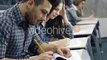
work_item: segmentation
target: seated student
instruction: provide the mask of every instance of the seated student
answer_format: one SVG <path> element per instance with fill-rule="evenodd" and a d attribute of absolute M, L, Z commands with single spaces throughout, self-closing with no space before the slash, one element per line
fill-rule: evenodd
<path fill-rule="evenodd" d="M 68 38 L 72 39 L 73 37 L 72 31 L 72 27 L 70 23 L 67 18 L 64 4 L 63 2 L 64 0 L 58 0 L 57 3 L 57 5 L 53 6 L 50 12 L 47 17 L 47 20 L 42 22 L 42 25 L 44 25 L 47 31 L 48 29 L 48 31 L 45 35 L 46 40 L 45 41 L 49 42 L 52 41 L 60 39 Z M 44 36 L 41 36 L 42 35 L 44 34 L 40 34 L 41 38 L 44 40 Z M 60 29 L 66 29 L 64 30 L 60 31 L 62 30 Z M 69 30 L 70 31 L 67 30 L 68 28 Z M 62 3 L 60 2 L 62 1 Z M 58 3 L 59 1 L 59 5 Z M 52 30 L 49 30 L 50 29 Z"/>
<path fill-rule="evenodd" d="M 72 4 L 73 0 L 65 0 L 65 4 L 67 17 L 68 19 L 71 23 L 72 24 L 72 28 L 73 32 L 79 32 L 80 31 L 80 27 L 77 25 L 74 26 L 74 22 L 73 24 L 70 20 L 72 20 L 72 19 L 69 14 L 68 9 L 69 8 L 73 7 L 72 6 Z"/>
<path fill-rule="evenodd" d="M 12 7 L 14 5 L 19 1 L 17 0 L 0 0 L 0 10 L 5 10 Z"/>
<path fill-rule="evenodd" d="M 53 53 L 59 53 L 61 55 L 69 57 L 70 55 L 70 50 L 68 48 L 56 46 L 57 45 L 47 44 L 43 42 L 41 42 L 41 47 L 42 45 L 45 51 L 43 52 L 41 52 L 39 47 L 38 47 L 36 43 L 35 45 L 37 46 L 33 48 L 35 49 L 37 53 L 41 53 L 39 55 L 31 56 L 30 55 L 28 51 L 28 48 L 30 45 L 34 34 L 36 34 L 36 41 L 41 41 L 41 40 L 38 36 L 38 34 L 34 31 L 35 29 L 35 24 L 36 26 L 41 19 L 42 18 L 46 18 L 46 16 L 49 12 L 52 6 L 51 0 L 24 0 L 22 3 L 14 5 L 13 7 L 9 9 L 4 11 L 3 14 L 0 15 L 0 60 L 18 60 L 16 59 L 21 60 L 23 59 L 28 60 L 51 60 L 52 58 Z"/>
<path fill-rule="evenodd" d="M 83 10 L 85 2 L 85 0 L 73 0 L 72 5 L 69 5 L 69 4 L 65 2 L 66 3 L 67 11 L 67 15 L 69 19 L 70 22 L 74 25 L 76 25 L 77 22 L 83 20 L 91 20 L 95 17 L 94 16 L 93 14 L 88 17 L 83 17 Z M 68 1 L 70 0 L 65 0 Z"/>
<path fill-rule="evenodd" d="M 39 33 L 38 33 L 42 40 L 42 41 L 47 42 L 49 42 L 49 44 L 52 44 L 60 46 L 62 45 L 63 46 L 67 45 L 68 41 L 68 39 L 67 38 L 71 38 L 73 38 L 71 26 L 70 22 L 67 20 L 66 14 L 63 2 L 63 0 L 55 0 L 57 1 L 54 0 L 52 1 L 56 3 L 53 5 L 51 10 L 47 17 L 47 20 L 44 20 L 41 24 L 40 22 L 37 26 L 37 29 L 38 27 L 37 32 L 41 32 Z M 57 27 L 59 28 L 63 28 L 63 26 L 66 30 L 67 28 L 71 30 L 67 33 L 69 34 L 65 33 L 65 31 L 61 32 L 65 34 L 50 34 L 46 33 L 48 34 L 42 32 L 41 33 L 42 29 L 46 29 L 47 30 L 49 28 L 54 29 L 50 27 L 57 25 L 56 24 L 61 27 Z M 35 53 L 33 50 L 34 50 L 33 47 L 34 45 L 35 47 L 35 44 L 33 40 L 32 43 L 29 48 L 29 52 L 30 52 L 32 56 L 34 52 Z M 63 13 L 60 17 L 60 13 L 62 11 Z M 64 40 L 63 38 L 66 37 L 68 37 L 66 38 Z M 52 42 L 54 41 L 52 40 L 58 40 L 56 41 Z M 46 32 L 48 31 L 43 31 Z M 58 21 L 58 25 L 57 23 Z M 64 23 L 64 27 L 63 25 Z M 53 32 L 55 32 L 54 30 Z"/>

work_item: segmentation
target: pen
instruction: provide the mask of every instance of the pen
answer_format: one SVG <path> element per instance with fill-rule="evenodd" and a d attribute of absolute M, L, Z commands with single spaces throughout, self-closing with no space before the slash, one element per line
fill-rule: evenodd
<path fill-rule="evenodd" d="M 36 39 L 34 39 L 34 41 L 38 46 L 43 53 L 45 52 L 45 51 L 42 46 L 38 43 Z"/>

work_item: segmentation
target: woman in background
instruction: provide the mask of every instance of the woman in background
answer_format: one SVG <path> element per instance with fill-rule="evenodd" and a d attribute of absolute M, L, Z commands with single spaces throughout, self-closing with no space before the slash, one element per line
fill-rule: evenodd
<path fill-rule="evenodd" d="M 48 15 L 46 20 L 42 22 L 42 25 L 47 29 L 51 29 L 54 31 L 48 30 L 48 33 L 45 34 L 46 39 L 44 40 L 48 42 L 53 41 L 57 41 L 61 39 L 68 38 L 72 39 L 73 37 L 72 30 L 72 26 L 68 20 L 66 14 L 64 0 L 58 0 L 56 5 L 52 7 L 52 8 L 49 14 Z M 57 3 L 60 2 L 60 4 Z M 61 28 L 62 30 L 63 31 L 60 30 Z M 68 28 L 68 32 L 67 30 Z M 43 36 L 42 38 L 44 38 Z"/>

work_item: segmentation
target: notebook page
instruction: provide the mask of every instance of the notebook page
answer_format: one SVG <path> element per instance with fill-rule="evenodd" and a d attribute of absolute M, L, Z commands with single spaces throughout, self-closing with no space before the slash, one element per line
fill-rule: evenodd
<path fill-rule="evenodd" d="M 54 53 L 53 58 L 52 60 L 56 60 L 57 57 L 59 57 L 63 58 L 67 60 L 82 60 L 78 53 L 75 51 L 70 52 L 72 53 L 72 56 L 69 58 L 64 57 L 56 53 Z"/>

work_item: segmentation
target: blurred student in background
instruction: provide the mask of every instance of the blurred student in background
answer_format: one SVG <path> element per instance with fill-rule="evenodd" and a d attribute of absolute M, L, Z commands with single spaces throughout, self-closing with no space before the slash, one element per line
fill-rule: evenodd
<path fill-rule="evenodd" d="M 76 25 L 76 23 L 82 20 L 92 20 L 94 18 L 94 14 L 93 14 L 88 17 L 84 17 L 83 8 L 84 10 L 85 0 L 73 0 L 72 3 L 73 4 L 70 4 L 66 3 L 67 11 L 67 15 L 69 19 L 70 22 L 74 25 Z M 68 1 L 70 0 L 65 0 Z"/>

